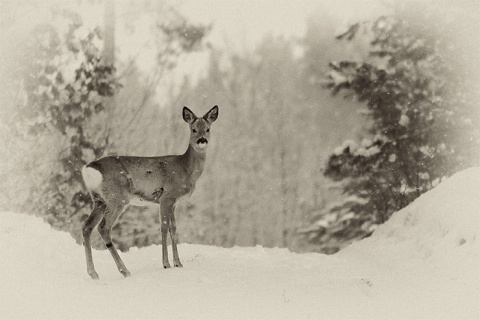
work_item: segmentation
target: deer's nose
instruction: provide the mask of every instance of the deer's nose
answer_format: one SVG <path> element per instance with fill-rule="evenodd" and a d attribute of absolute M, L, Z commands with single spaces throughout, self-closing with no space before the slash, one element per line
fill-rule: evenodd
<path fill-rule="evenodd" d="M 208 140 L 206 138 L 202 137 L 203 138 L 199 138 L 197 141 L 197 145 L 202 148 L 206 146 L 208 144 Z"/>

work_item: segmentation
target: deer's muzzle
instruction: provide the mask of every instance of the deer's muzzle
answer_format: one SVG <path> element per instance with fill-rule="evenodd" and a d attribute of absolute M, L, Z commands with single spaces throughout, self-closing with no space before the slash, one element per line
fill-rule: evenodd
<path fill-rule="evenodd" d="M 203 148 L 208 144 L 208 140 L 207 139 L 202 137 L 201 139 L 200 137 L 197 141 L 197 145 L 201 148 Z"/>

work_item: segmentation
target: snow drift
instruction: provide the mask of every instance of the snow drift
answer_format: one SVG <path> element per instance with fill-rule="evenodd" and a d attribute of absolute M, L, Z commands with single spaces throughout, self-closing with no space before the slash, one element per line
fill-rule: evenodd
<path fill-rule="evenodd" d="M 247 248 L 221 248 L 197 245 L 182 244 L 179 248 L 184 268 L 163 270 L 161 260 L 161 248 L 154 246 L 128 252 L 121 257 L 132 272 L 132 277 L 123 278 L 107 251 L 94 251 L 94 258 L 101 280 L 91 280 L 85 270 L 84 251 L 67 233 L 57 232 L 35 217 L 11 213 L 0 213 L 0 318 L 39 319 L 140 319 L 144 318 L 203 319 L 445 319 L 480 318 L 480 168 L 473 168 L 455 175 L 418 199 L 408 207 L 396 213 L 369 238 L 358 242 L 332 256 L 317 254 L 295 254 L 285 249 Z"/>

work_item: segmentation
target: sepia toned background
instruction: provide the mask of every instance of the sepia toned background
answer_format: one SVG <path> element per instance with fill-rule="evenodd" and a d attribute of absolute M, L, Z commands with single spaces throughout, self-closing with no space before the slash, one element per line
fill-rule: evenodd
<path fill-rule="evenodd" d="M 188 128 L 180 116 L 184 104 L 200 116 L 216 104 L 220 109 L 218 121 L 213 125 L 205 170 L 193 195 L 176 206 L 180 241 L 229 247 L 244 246 L 286 247 L 294 251 L 313 251 L 334 253 L 352 241 L 369 235 L 392 214 L 452 174 L 466 168 L 479 165 L 480 129 L 479 108 L 479 4 L 475 1 L 336 1 L 334 5 L 326 1 L 80 1 L 1 1 L 0 166 L 0 211 L 26 212 L 40 216 L 57 229 L 68 231 L 81 244 L 80 226 L 90 212 L 90 200 L 79 173 L 83 164 L 108 154 L 149 156 L 184 153 L 188 143 Z M 118 221 L 111 236 L 120 250 L 159 243 L 158 208 L 129 208 Z M 104 247 L 96 234 L 96 248 Z"/>

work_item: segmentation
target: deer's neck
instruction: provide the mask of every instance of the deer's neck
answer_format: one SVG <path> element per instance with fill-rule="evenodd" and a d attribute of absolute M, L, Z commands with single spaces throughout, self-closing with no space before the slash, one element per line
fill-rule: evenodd
<path fill-rule="evenodd" d="M 185 153 L 180 157 L 182 157 L 187 174 L 192 177 L 195 182 L 203 171 L 205 166 L 206 151 L 196 151 L 189 143 L 189 145 Z"/>

